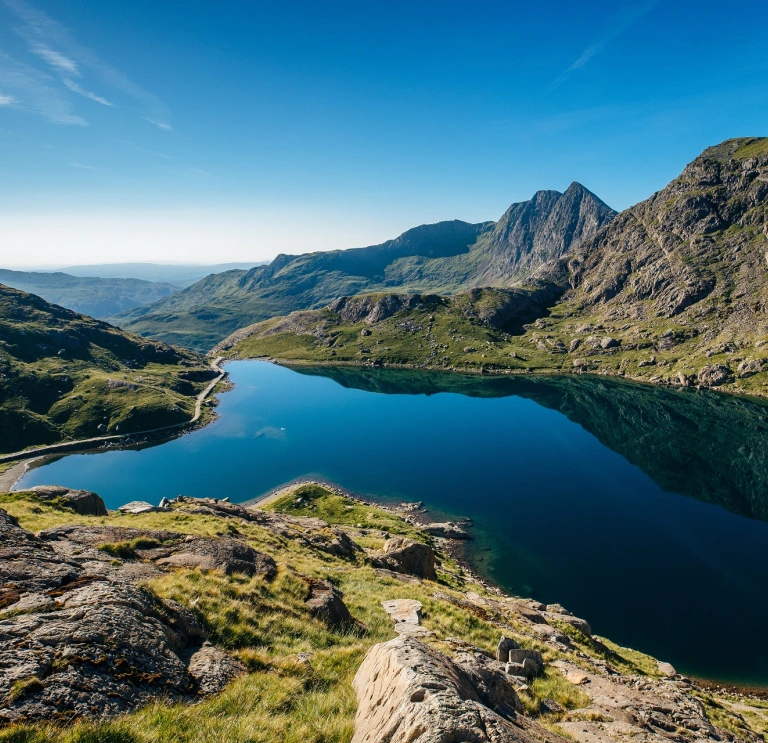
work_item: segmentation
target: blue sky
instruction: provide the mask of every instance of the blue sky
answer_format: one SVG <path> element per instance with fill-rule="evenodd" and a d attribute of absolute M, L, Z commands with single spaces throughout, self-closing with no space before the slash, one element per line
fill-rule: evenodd
<path fill-rule="evenodd" d="M 373 244 L 419 223 L 456 218 L 474 221 L 498 218 L 511 202 L 525 199 L 538 189 L 562 189 L 576 179 L 617 209 L 625 208 L 662 187 L 705 147 L 733 136 L 768 134 L 768 3 L 752 1 L 506 2 L 212 2 L 208 0 L 71 0 L 67 2 L 0 0 L 0 248 L 3 265 L 146 259 L 177 261 L 261 260 L 277 253 Z"/>

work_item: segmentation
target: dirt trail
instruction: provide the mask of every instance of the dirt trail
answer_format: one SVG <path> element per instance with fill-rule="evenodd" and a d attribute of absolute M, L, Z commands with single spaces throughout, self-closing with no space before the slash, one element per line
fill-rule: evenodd
<path fill-rule="evenodd" d="M 138 436 L 185 427 L 196 422 L 201 416 L 203 403 L 218 383 L 223 379 L 227 372 L 219 365 L 224 357 L 218 357 L 211 362 L 211 368 L 218 372 L 218 376 L 197 396 L 194 415 L 189 421 L 127 434 L 118 434 L 64 442 L 2 455 L 0 455 L 0 464 L 25 460 L 43 455 L 62 453 L 70 451 L 92 448 L 104 443 L 125 441 Z M 11 472 L 16 471 L 18 467 L 11 467 L 0 475 L 0 489 L 4 488 L 5 483 L 9 478 Z M 25 469 L 21 469 L 15 479 L 22 475 Z"/>

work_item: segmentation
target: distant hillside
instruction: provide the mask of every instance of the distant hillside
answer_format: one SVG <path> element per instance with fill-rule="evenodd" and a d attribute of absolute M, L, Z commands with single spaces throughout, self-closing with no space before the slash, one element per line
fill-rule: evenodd
<path fill-rule="evenodd" d="M 626 211 L 560 259 L 549 262 L 515 288 L 475 290 L 450 298 L 421 295 L 381 295 L 345 298 L 318 312 L 298 312 L 241 330 L 220 346 L 234 356 L 268 355 L 286 360 L 518 372 L 545 371 L 609 374 L 664 384 L 713 387 L 768 396 L 768 283 L 765 270 L 768 251 L 768 138 L 731 140 L 703 152 L 665 189 Z"/>
<path fill-rule="evenodd" d="M 48 301 L 88 315 L 100 319 L 150 303 L 169 296 L 177 292 L 179 288 L 167 283 L 158 283 L 130 278 L 88 278 L 75 276 L 60 272 L 26 272 L 0 269 L 0 284 L 41 296 Z"/>
<path fill-rule="evenodd" d="M 194 412 L 195 396 L 213 375 L 197 354 L 125 333 L 107 324 L 52 304 L 34 295 L 0 285 L 0 452 L 15 451 L 33 445 L 98 435 L 101 425 L 108 433 L 137 431 L 188 420 Z"/>
<path fill-rule="evenodd" d="M 154 282 L 165 282 L 180 288 L 186 287 L 209 275 L 231 270 L 247 270 L 255 266 L 262 265 L 267 262 L 255 261 L 205 265 L 189 264 L 119 263 L 84 265 L 79 265 L 64 267 L 59 270 L 74 276 L 87 277 L 116 278 L 128 278 L 139 279 Z"/>
<path fill-rule="evenodd" d="M 582 240 L 592 236 L 616 214 L 583 186 L 573 183 L 563 195 L 555 191 L 540 191 L 529 201 L 513 204 L 498 223 L 470 224 L 456 220 L 414 228 L 385 243 L 364 248 L 278 257 L 270 264 L 246 272 L 232 271 L 209 277 L 174 296 L 115 317 L 114 322 L 134 332 L 205 351 L 233 331 L 254 322 L 299 309 L 319 308 L 340 296 L 380 290 L 413 292 L 434 291 L 452 293 L 466 287 L 484 285 L 505 286 L 540 266 L 545 261 L 558 258 Z"/>

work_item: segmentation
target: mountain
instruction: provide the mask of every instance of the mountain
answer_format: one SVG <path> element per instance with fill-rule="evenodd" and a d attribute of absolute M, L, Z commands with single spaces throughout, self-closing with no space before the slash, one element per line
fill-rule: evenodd
<path fill-rule="evenodd" d="M 82 265 L 63 267 L 59 270 L 74 276 L 87 277 L 114 278 L 128 278 L 139 279 L 154 282 L 166 282 L 180 288 L 188 286 L 211 274 L 237 269 L 249 269 L 265 262 L 238 262 L 230 263 L 206 265 L 188 264 L 121 263 Z"/>
<path fill-rule="evenodd" d="M 174 296 L 114 317 L 114 322 L 133 332 L 202 350 L 208 348 L 240 327 L 294 310 L 321 307 L 340 296 L 381 290 L 414 292 L 433 291 L 452 293 L 466 287 L 485 285 L 505 286 L 548 260 L 558 258 L 582 240 L 592 236 L 616 214 L 583 186 L 573 183 L 563 195 L 555 191 L 539 191 L 531 200 L 512 205 L 499 222 L 472 224 L 456 220 L 420 226 L 382 244 L 363 248 L 278 257 L 270 264 L 246 272 L 232 271 L 208 277 Z"/>
<path fill-rule="evenodd" d="M 44 273 L 40 272 L 28 272 L 0 269 L 0 284 L 38 295 L 51 302 L 96 318 L 102 319 L 169 296 L 179 291 L 178 287 L 165 283 L 158 283 L 136 279 L 124 278 L 90 278 L 80 277 L 61 272 Z"/>
<path fill-rule="evenodd" d="M 242 330 L 221 345 L 229 355 L 267 355 L 295 361 L 414 366 L 506 372 L 570 372 L 608 374 L 664 384 L 713 387 L 768 396 L 768 285 L 765 268 L 768 254 L 768 138 L 741 138 L 707 149 L 664 189 L 620 214 L 592 236 L 579 242 L 560 258 L 549 261 L 510 289 L 477 289 L 451 298 L 423 295 L 379 295 L 344 299 L 316 313 L 296 313 Z"/>
<path fill-rule="evenodd" d="M 34 295 L 0 285 L 0 452 L 17 451 L 29 446 L 98 435 L 102 424 L 109 433 L 138 431 L 188 420 L 194 412 L 196 395 L 213 375 L 197 354 L 125 333 L 107 324 L 50 303 Z"/>

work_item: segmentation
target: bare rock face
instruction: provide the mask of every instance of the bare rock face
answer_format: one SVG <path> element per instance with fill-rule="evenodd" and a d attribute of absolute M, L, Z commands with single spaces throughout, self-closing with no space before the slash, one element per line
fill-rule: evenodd
<path fill-rule="evenodd" d="M 151 513 L 159 511 L 159 508 L 145 501 L 133 501 L 119 507 L 118 509 L 119 513 L 137 515 L 145 513 Z"/>
<path fill-rule="evenodd" d="M 206 634 L 191 612 L 175 602 L 163 600 L 128 579 L 109 554 L 65 539 L 66 529 L 50 530 L 46 540 L 24 531 L 12 517 L 0 509 L 0 721 L 65 720 L 76 717 L 102 717 L 128 711 L 159 697 L 190 701 L 198 690 L 220 689 L 220 679 L 231 678 L 234 661 L 198 662 L 191 671 L 184 660 L 202 646 Z M 107 528 L 95 526 L 95 532 Z"/>
<path fill-rule="evenodd" d="M 505 663 L 509 661 L 509 654 L 511 650 L 520 648 L 518 643 L 512 639 L 502 635 L 497 647 L 496 660 L 500 662 Z"/>
<path fill-rule="evenodd" d="M 532 743 L 536 738 L 528 731 L 538 727 L 521 717 L 506 719 L 486 705 L 465 671 L 443 654 L 413 638 L 399 637 L 391 641 L 374 646 L 368 653 L 356 675 L 353 684 L 358 700 L 353 743 L 392 743 L 397 740 L 412 743 L 506 743 L 519 742 Z M 542 729 L 541 738 L 555 742 L 565 740 Z"/>
<path fill-rule="evenodd" d="M 0 508 L 0 723 L 30 720 L 63 721 L 79 717 L 105 717 L 132 710 L 157 698 L 186 701 L 221 690 L 228 682 L 245 670 L 238 661 L 206 643 L 206 634 L 191 611 L 172 600 L 163 600 L 135 582 L 162 572 L 152 561 L 180 550 L 207 559 L 213 567 L 272 572 L 275 563 L 238 540 L 222 539 L 219 550 L 212 540 L 191 538 L 172 532 L 105 526 L 64 526 L 44 531 L 39 538 L 22 529 L 14 518 Z M 126 559 L 117 559 L 97 546 L 113 542 L 137 545 Z"/>
<path fill-rule="evenodd" d="M 192 695 L 192 683 L 185 666 L 172 647 L 184 646 L 190 638 L 179 636 L 162 617 L 168 611 L 149 593 L 136 587 L 100 580 L 65 591 L 56 599 L 56 610 L 17 615 L 0 622 L 0 695 L 5 701 L 0 720 L 29 719 L 53 720 L 79 716 L 108 716 L 128 710 L 161 695 L 183 698 Z"/>
<path fill-rule="evenodd" d="M 62 486 L 48 485 L 42 485 L 29 488 L 28 492 L 34 493 L 37 498 L 43 501 L 49 501 L 57 499 L 81 515 L 107 516 L 107 511 L 104 502 L 100 496 L 90 491 L 82 490 L 73 490 Z"/>
<path fill-rule="evenodd" d="M 353 618 L 344 602 L 341 592 L 329 581 L 315 580 L 308 580 L 308 595 L 306 601 L 312 615 L 319 619 L 333 629 L 363 629 L 362 625 Z"/>
<path fill-rule="evenodd" d="M 585 316 L 637 321 L 674 318 L 707 341 L 730 340 L 749 334 L 764 335 L 768 324 L 763 298 L 765 267 L 766 201 L 768 197 L 768 154 L 760 139 L 733 139 L 706 150 L 685 168 L 682 174 L 653 196 L 621 213 L 609 225 L 571 250 L 556 270 L 566 269 L 567 300 L 577 302 Z"/>
<path fill-rule="evenodd" d="M 411 599 L 394 599 L 381 602 L 382 606 L 394 624 L 394 631 L 398 634 L 413 637 L 428 637 L 433 636 L 433 632 L 425 627 L 421 626 L 421 615 L 423 608 L 421 602 Z"/>
<path fill-rule="evenodd" d="M 224 651 L 205 642 L 203 647 L 195 652 L 190 658 L 187 671 L 196 683 L 199 695 L 208 695 L 216 693 L 225 688 L 229 682 L 248 671 L 244 665 Z"/>
<path fill-rule="evenodd" d="M 415 576 L 427 580 L 436 580 L 435 561 L 435 554 L 430 546 L 404 537 L 396 537 L 386 541 L 384 547 L 384 555 L 373 557 L 372 562 L 376 567 Z"/>
<path fill-rule="evenodd" d="M 463 652 L 456 656 L 455 661 L 468 677 L 483 704 L 504 717 L 514 719 L 515 713 L 522 711 L 522 705 L 515 689 L 512 685 L 504 663 L 489 658 L 481 652 Z"/>
<path fill-rule="evenodd" d="M 427 304 L 437 304 L 441 302 L 441 298 L 434 296 L 423 296 L 412 294 L 389 294 L 381 297 L 366 295 L 355 297 L 343 296 L 333 301 L 328 307 L 330 311 L 339 315 L 344 319 L 354 323 L 364 321 L 369 324 L 374 324 L 388 318 L 402 310 L 419 308 Z"/>
<path fill-rule="evenodd" d="M 719 386 L 728 381 L 731 376 L 731 371 L 727 366 L 721 365 L 706 365 L 698 373 L 697 377 L 700 384 L 704 386 L 712 387 Z"/>
<path fill-rule="evenodd" d="M 234 573 L 243 573 L 250 576 L 258 574 L 270 581 L 277 575 L 277 565 L 270 556 L 256 551 L 243 541 L 231 538 L 222 538 L 188 537 L 172 555 L 158 560 L 158 565 L 206 569 L 219 569 L 228 575 Z"/>
<path fill-rule="evenodd" d="M 643 743 L 656 743 L 667 740 L 720 741 L 741 740 L 732 734 L 713 725 L 709 720 L 702 704 L 687 688 L 670 679 L 653 679 L 646 677 L 608 677 L 588 672 L 569 661 L 559 660 L 553 664 L 573 683 L 577 683 L 590 700 L 579 721 L 565 721 L 559 724 L 579 743 L 593 743 L 597 741 L 624 741 L 629 739 Z"/>
<path fill-rule="evenodd" d="M 468 532 L 456 524 L 448 521 L 443 523 L 431 523 L 421 527 L 425 532 L 433 536 L 451 539 L 464 540 L 471 538 Z"/>
<path fill-rule="evenodd" d="M 95 547 L 118 543 L 135 545 L 123 556 L 154 561 L 159 566 L 222 570 L 225 574 L 238 573 L 261 576 L 270 581 L 277 575 L 277 566 L 271 557 L 255 550 L 241 540 L 223 537 L 219 538 L 195 537 L 176 532 L 160 530 L 135 529 L 117 526 L 100 526 L 65 525 L 42 531 L 39 535 L 48 542 L 63 540 Z"/>

